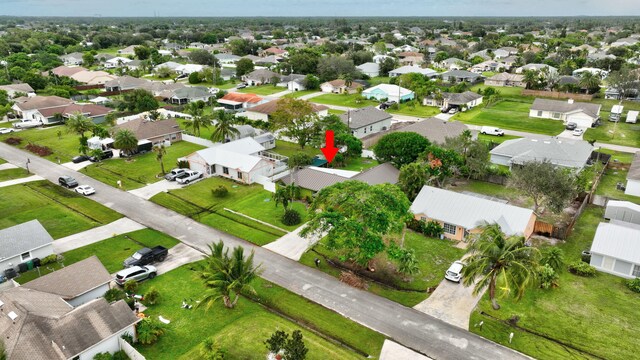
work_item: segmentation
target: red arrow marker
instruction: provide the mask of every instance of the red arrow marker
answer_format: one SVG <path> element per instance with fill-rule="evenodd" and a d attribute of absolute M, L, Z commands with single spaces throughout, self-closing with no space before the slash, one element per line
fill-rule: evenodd
<path fill-rule="evenodd" d="M 325 147 L 321 149 L 328 163 L 331 163 L 335 156 L 338 152 L 338 148 L 335 147 L 334 142 L 334 131 L 332 130 L 327 130 L 325 135 L 326 139 L 325 142 Z"/>

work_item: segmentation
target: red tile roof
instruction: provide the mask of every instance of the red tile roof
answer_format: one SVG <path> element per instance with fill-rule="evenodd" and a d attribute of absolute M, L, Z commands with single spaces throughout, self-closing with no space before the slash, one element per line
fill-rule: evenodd
<path fill-rule="evenodd" d="M 222 97 L 221 99 L 232 101 L 234 101 L 244 103 L 257 103 L 262 102 L 263 98 L 255 94 L 245 93 L 235 93 L 231 92 Z"/>

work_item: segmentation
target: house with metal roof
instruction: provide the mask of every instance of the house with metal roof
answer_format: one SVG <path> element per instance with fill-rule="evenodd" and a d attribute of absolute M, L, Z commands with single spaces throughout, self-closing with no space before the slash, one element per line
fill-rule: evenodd
<path fill-rule="evenodd" d="M 440 223 L 444 230 L 444 236 L 451 239 L 460 241 L 466 239 L 469 235 L 480 231 L 480 227 L 486 224 L 497 223 L 506 235 L 516 235 L 528 238 L 533 232 L 536 216 L 532 210 L 507 204 L 482 197 L 447 190 L 429 186 L 424 186 L 412 204 L 410 209 L 416 220 L 433 221 Z"/>
<path fill-rule="evenodd" d="M 396 77 L 404 74 L 415 73 L 421 74 L 427 77 L 431 78 L 435 77 L 438 73 L 434 70 L 429 68 L 423 68 L 419 66 L 415 65 L 406 65 L 390 71 L 389 74 L 390 77 Z"/>
<path fill-rule="evenodd" d="M 572 99 L 568 99 L 567 101 L 536 98 L 530 109 L 529 117 L 543 118 L 563 121 L 565 124 L 569 122 L 575 123 L 582 128 L 590 128 L 600 117 L 601 104 L 576 102 Z"/>
<path fill-rule="evenodd" d="M 357 138 L 362 138 L 366 136 L 390 129 L 391 123 L 392 115 L 386 112 L 371 106 L 363 108 L 350 110 L 343 114 L 339 115 L 340 119 L 348 126 L 352 134 Z"/>
<path fill-rule="evenodd" d="M 415 99 L 415 93 L 409 89 L 403 88 L 399 86 L 390 84 L 380 84 L 378 85 L 367 89 L 362 92 L 362 96 L 368 99 L 381 100 L 386 99 L 389 101 L 394 101 L 398 103 L 407 101 Z"/>
<path fill-rule="evenodd" d="M 459 82 L 475 83 L 483 78 L 481 74 L 479 74 L 464 70 L 451 70 L 440 74 L 444 82 L 453 83 L 461 83 Z"/>
<path fill-rule="evenodd" d="M 411 124 L 407 126 L 399 128 L 397 132 L 414 132 L 420 134 L 434 144 L 444 144 L 446 138 L 455 138 L 462 134 L 465 130 L 469 130 L 468 126 L 461 122 L 457 121 L 448 121 L 432 117 Z M 474 130 L 470 130 L 472 134 L 473 139 L 477 138 L 478 131 Z"/>
<path fill-rule="evenodd" d="M 32 220 L 27 222 L 4 229 L 0 231 L 0 270 L 12 269 L 17 270 L 20 263 L 26 263 L 35 259 L 40 259 L 53 254 L 53 239 L 38 220 Z"/>
<path fill-rule="evenodd" d="M 356 66 L 357 67 L 355 68 L 365 75 L 369 76 L 370 77 L 375 77 L 379 76 L 379 64 L 378 64 L 374 62 L 369 62 Z"/>
<path fill-rule="evenodd" d="M 636 152 L 632 161 L 631 165 L 627 174 L 627 182 L 625 190 L 625 194 L 636 196 L 640 196 L 640 152 Z"/>
<path fill-rule="evenodd" d="M 527 162 L 534 161 L 548 161 L 557 166 L 575 169 L 577 171 L 581 170 L 589 160 L 593 151 L 593 146 L 586 141 L 565 139 L 551 137 L 544 140 L 525 138 L 507 140 L 490 151 L 491 156 L 490 161 L 495 164 L 507 166 L 511 168 L 514 165 L 521 165 Z"/>
<path fill-rule="evenodd" d="M 590 265 L 603 272 L 630 279 L 640 277 L 640 225 L 616 220 L 612 220 L 608 223 L 602 221 L 597 228 L 590 251 L 591 253 Z"/>
<path fill-rule="evenodd" d="M 606 205 L 605 214 L 603 218 L 611 220 L 616 220 L 640 225 L 640 205 L 627 201 L 609 200 Z"/>
<path fill-rule="evenodd" d="M 425 97 L 423 101 L 423 105 L 428 106 L 436 106 L 444 109 L 453 108 L 461 109 L 462 108 L 470 109 L 481 104 L 483 100 L 483 96 L 477 93 L 469 91 L 466 91 L 462 93 L 452 93 L 442 92 L 438 97 L 435 93 Z"/>
<path fill-rule="evenodd" d="M 283 176 L 280 180 L 287 185 L 293 183 L 302 188 L 316 192 L 321 190 L 326 187 L 345 181 L 352 180 L 362 181 L 370 185 L 374 185 L 387 183 L 394 184 L 398 183 L 399 174 L 399 170 L 389 163 L 384 163 L 361 172 L 329 169 L 311 166 L 295 170 L 290 176 Z"/>

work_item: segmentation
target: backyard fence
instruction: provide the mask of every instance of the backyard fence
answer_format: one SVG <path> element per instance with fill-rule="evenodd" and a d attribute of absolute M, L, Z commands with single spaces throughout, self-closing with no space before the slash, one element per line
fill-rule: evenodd
<path fill-rule="evenodd" d="M 141 354 L 132 346 L 122 338 L 119 338 L 119 343 L 121 350 L 123 350 L 129 358 L 129 359 L 134 360 L 146 360 L 146 358 Z"/>
<path fill-rule="evenodd" d="M 590 101 L 593 99 L 593 95 L 569 93 L 553 91 L 531 90 L 526 89 L 522 91 L 522 96 L 528 96 L 543 97 L 559 99 L 571 99 L 583 101 Z"/>
<path fill-rule="evenodd" d="M 93 85 L 78 85 L 74 87 L 75 89 L 80 91 L 84 90 L 101 89 L 102 89 L 106 86 L 103 84 L 97 84 Z"/>
<path fill-rule="evenodd" d="M 565 225 L 564 224 L 559 226 L 542 221 L 536 220 L 533 232 L 536 234 L 558 239 L 562 240 L 566 240 L 571 234 L 573 230 L 575 223 L 589 202 L 590 197 L 589 194 L 586 194 L 576 212 L 569 223 Z"/>

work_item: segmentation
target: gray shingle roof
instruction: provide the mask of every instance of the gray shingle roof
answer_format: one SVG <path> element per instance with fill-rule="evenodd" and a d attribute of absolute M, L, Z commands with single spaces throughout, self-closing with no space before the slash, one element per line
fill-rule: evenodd
<path fill-rule="evenodd" d="M 398 130 L 402 132 L 414 132 L 419 134 L 431 141 L 433 143 L 443 144 L 446 138 L 453 138 L 459 136 L 463 131 L 469 129 L 466 125 L 457 121 L 443 121 L 445 120 L 431 117 L 409 125 Z"/>
<path fill-rule="evenodd" d="M 293 183 L 303 188 L 315 191 L 321 190 L 326 187 L 345 181 L 354 180 L 362 181 L 370 185 L 387 183 L 396 184 L 399 176 L 399 170 L 389 163 L 383 163 L 350 178 L 313 169 L 314 168 L 305 168 L 294 171 L 293 176 L 286 176 L 281 179 L 287 185 L 291 183 L 291 178 L 293 178 Z"/>
<path fill-rule="evenodd" d="M 548 160 L 555 165 L 574 168 L 580 168 L 584 166 L 589 159 L 594 147 L 585 141 L 576 141 L 564 139 L 551 138 L 544 140 L 521 138 L 506 141 L 490 151 L 491 155 L 499 155 L 511 157 L 511 163 L 516 164 L 521 164 L 530 161 L 539 161 Z"/>
<path fill-rule="evenodd" d="M 443 92 L 442 95 L 447 100 L 450 105 L 463 105 L 475 100 L 482 98 L 483 96 L 471 91 L 466 91 L 462 93 L 449 93 Z"/>
<path fill-rule="evenodd" d="M 37 248 L 44 246 L 53 242 L 53 239 L 40 223 L 38 220 L 32 220 L 0 231 L 0 259 L 12 257 Z"/>
<path fill-rule="evenodd" d="M 570 103 L 569 101 L 553 100 L 536 98 L 531 106 L 531 110 L 540 111 L 550 111 L 554 112 L 567 113 L 581 110 L 594 118 L 598 118 L 601 107 L 601 104 L 596 104 L 580 102 L 576 102 Z"/>
<path fill-rule="evenodd" d="M 393 116 L 386 112 L 371 106 L 363 108 L 351 110 L 346 113 L 339 115 L 340 119 L 352 129 L 357 129 L 389 119 Z"/>
<path fill-rule="evenodd" d="M 640 151 L 636 152 L 631 164 L 629 171 L 627 175 L 627 179 L 636 180 L 640 180 Z"/>
<path fill-rule="evenodd" d="M 452 70 L 441 74 L 443 78 L 453 77 L 458 78 L 466 78 L 475 79 L 479 77 L 480 77 L 480 75 L 475 73 L 464 70 Z"/>

